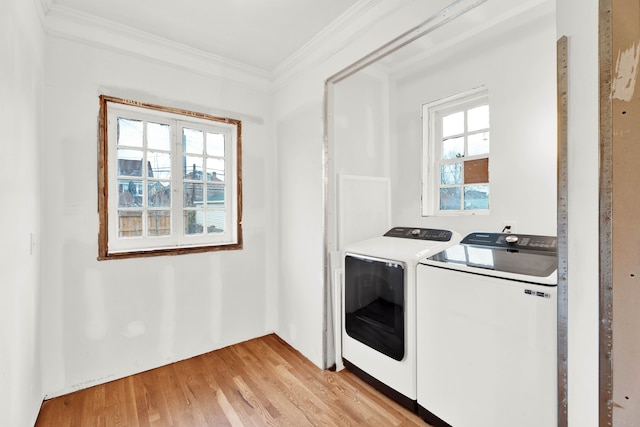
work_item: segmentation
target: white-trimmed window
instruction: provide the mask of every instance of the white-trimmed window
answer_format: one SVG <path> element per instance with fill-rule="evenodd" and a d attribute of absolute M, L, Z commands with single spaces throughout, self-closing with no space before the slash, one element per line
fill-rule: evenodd
<path fill-rule="evenodd" d="M 101 100 L 99 205 L 100 217 L 99 259 L 242 248 L 240 156 L 241 121 L 103 96 Z"/>
<path fill-rule="evenodd" d="M 423 105 L 423 172 L 422 207 L 424 216 L 488 213 L 489 208 L 489 171 L 490 137 L 489 103 L 487 90 L 483 87 L 468 92 Z"/>

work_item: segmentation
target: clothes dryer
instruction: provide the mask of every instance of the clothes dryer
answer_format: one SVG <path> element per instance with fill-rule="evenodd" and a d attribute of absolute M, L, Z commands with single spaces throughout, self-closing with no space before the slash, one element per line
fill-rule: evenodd
<path fill-rule="evenodd" d="M 461 235 L 449 230 L 418 228 L 396 227 L 381 236 L 351 245 L 345 249 L 342 294 L 342 356 L 345 367 L 387 395 L 411 410 L 416 411 L 416 270 L 419 260 L 441 251 L 459 242 Z"/>

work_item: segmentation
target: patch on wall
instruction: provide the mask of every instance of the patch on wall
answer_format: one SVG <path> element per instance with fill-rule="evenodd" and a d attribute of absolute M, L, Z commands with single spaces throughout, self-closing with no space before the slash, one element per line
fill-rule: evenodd
<path fill-rule="evenodd" d="M 629 102 L 633 97 L 638 69 L 638 65 L 640 57 L 640 41 L 637 47 L 635 43 L 630 47 L 623 51 L 619 51 L 615 67 L 615 73 L 612 84 L 612 98 Z"/>

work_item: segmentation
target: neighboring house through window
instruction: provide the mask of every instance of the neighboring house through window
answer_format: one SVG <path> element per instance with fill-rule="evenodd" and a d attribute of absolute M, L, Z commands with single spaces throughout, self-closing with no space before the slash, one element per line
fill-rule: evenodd
<path fill-rule="evenodd" d="M 482 88 L 423 105 L 423 174 L 422 207 L 424 216 L 441 215 L 486 213 L 489 209 L 489 175 L 490 129 L 488 95 L 486 89 Z"/>
<path fill-rule="evenodd" d="M 242 248 L 241 213 L 241 121 L 109 97 L 101 96 L 99 164 L 99 206 L 100 220 L 99 259 L 231 249 Z"/>

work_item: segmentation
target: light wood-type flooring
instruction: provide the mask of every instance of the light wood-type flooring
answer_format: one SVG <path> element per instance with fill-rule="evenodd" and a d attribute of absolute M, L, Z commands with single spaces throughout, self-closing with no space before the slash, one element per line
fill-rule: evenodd
<path fill-rule="evenodd" d="M 262 337 L 118 380 L 45 401 L 35 427 L 164 426 L 196 427 L 211 426 L 428 426 L 416 415 L 387 398 L 345 369 L 339 372 L 321 370 L 274 334 Z"/>

